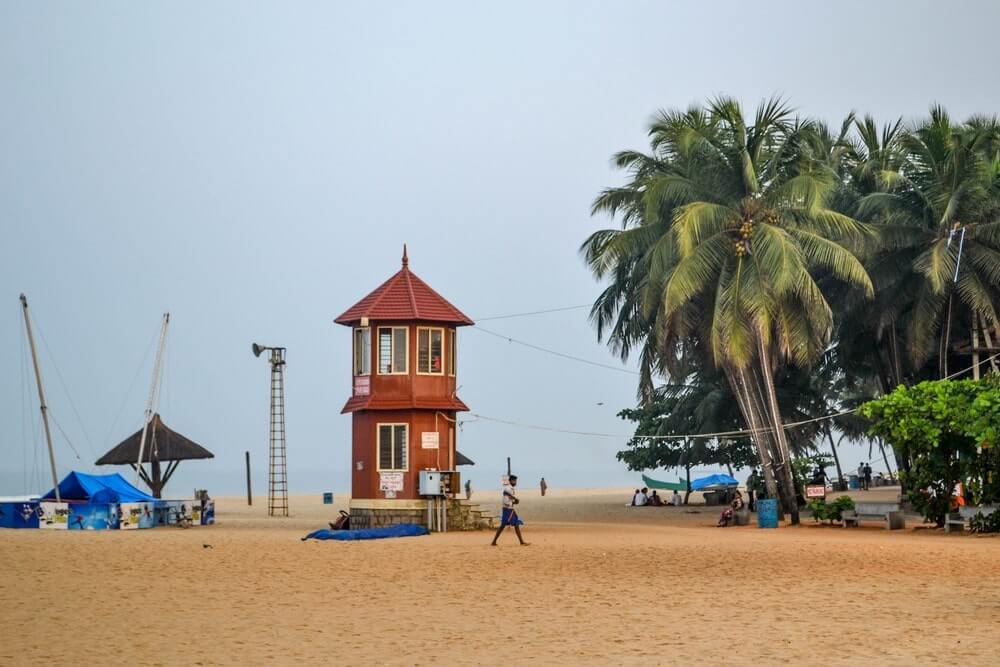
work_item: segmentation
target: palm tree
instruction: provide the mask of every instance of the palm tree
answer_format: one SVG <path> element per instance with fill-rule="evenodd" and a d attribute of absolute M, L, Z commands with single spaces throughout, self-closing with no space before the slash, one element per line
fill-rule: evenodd
<path fill-rule="evenodd" d="M 937 377 L 947 377 L 955 330 L 971 332 L 978 322 L 997 328 L 1000 291 L 1000 126 L 996 118 L 977 117 L 964 124 L 954 124 L 943 107 L 933 106 L 929 118 L 907 132 L 900 133 L 898 122 L 893 128 L 891 157 L 868 193 L 861 196 L 857 216 L 879 222 L 887 231 L 885 247 L 870 264 L 877 291 L 879 325 L 894 327 L 890 340 L 895 341 L 895 324 L 900 324 L 906 339 L 905 355 L 915 374 L 930 360 L 937 359 Z M 895 381 L 904 382 L 904 374 L 898 350 L 895 355 Z"/>
<path fill-rule="evenodd" d="M 755 440 L 769 491 L 778 495 L 795 523 L 798 519 L 788 445 L 773 378 L 787 363 L 807 368 L 825 349 L 833 327 L 832 310 L 816 281 L 818 275 L 829 276 L 873 294 L 870 279 L 855 253 L 872 236 L 862 223 L 827 206 L 841 180 L 823 152 L 817 123 L 793 119 L 791 110 L 776 98 L 762 103 L 748 124 L 738 101 L 724 97 L 711 101 L 705 109 L 661 112 L 650 127 L 652 155 L 626 152 L 615 157 L 618 165 L 632 171 L 628 185 L 603 192 L 593 209 L 621 215 L 623 229 L 596 231 L 582 247 L 594 275 L 610 282 L 591 310 L 601 336 L 609 329 L 609 343 L 624 356 L 641 344 L 644 379 L 659 371 L 667 372 L 685 355 L 700 350 L 724 373 Z"/>

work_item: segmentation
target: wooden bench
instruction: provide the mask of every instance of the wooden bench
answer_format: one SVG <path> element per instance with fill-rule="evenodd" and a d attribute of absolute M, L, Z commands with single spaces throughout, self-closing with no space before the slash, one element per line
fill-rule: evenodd
<path fill-rule="evenodd" d="M 858 526 L 861 520 L 881 520 L 886 522 L 886 529 L 893 530 L 905 528 L 905 519 L 899 503 L 857 503 L 854 510 L 846 510 L 842 512 L 843 527 Z"/>
<path fill-rule="evenodd" d="M 959 506 L 958 512 L 947 515 L 944 526 L 947 534 L 955 530 L 963 533 L 967 522 L 980 513 L 987 517 L 997 511 L 1000 507 L 996 506 Z"/>

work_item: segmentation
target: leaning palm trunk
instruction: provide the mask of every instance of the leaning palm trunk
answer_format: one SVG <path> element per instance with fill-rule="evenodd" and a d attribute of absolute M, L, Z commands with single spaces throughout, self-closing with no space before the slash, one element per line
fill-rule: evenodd
<path fill-rule="evenodd" d="M 837 448 L 833 438 L 831 429 L 828 423 L 823 428 L 831 447 L 831 451 L 835 462 L 837 473 L 837 480 L 838 484 L 841 483 L 844 477 L 843 474 Z"/>
<path fill-rule="evenodd" d="M 777 482 L 774 473 L 770 439 L 768 435 L 769 430 L 761 417 L 760 407 L 747 380 L 746 370 L 726 369 L 726 376 L 736 397 L 739 408 L 752 433 L 752 439 L 756 445 L 767 492 L 770 497 L 779 497 Z"/>
<path fill-rule="evenodd" d="M 799 523 L 798 503 L 791 468 L 790 450 L 788 446 L 784 425 L 777 401 L 773 376 L 770 363 L 770 357 L 762 335 L 758 335 L 759 361 L 763 377 L 764 386 L 767 393 L 770 420 L 773 427 L 773 438 L 777 446 L 778 452 L 775 473 L 781 489 L 781 499 L 786 509 L 791 515 L 791 522 L 793 526 Z"/>

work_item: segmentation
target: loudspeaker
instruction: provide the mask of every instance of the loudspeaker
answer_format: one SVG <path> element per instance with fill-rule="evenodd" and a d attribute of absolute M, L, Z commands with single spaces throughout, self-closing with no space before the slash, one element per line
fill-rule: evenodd
<path fill-rule="evenodd" d="M 252 343 L 252 351 L 255 357 L 259 357 L 262 351 L 264 351 L 266 348 L 256 343 Z"/>

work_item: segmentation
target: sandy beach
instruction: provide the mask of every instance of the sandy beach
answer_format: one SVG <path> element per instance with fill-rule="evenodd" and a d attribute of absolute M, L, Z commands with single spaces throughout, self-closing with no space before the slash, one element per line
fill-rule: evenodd
<path fill-rule="evenodd" d="M 630 489 L 524 492 L 521 506 L 530 547 L 520 548 L 510 533 L 493 549 L 485 532 L 436 534 L 428 537 L 351 543 L 300 541 L 306 531 L 323 526 L 347 500 L 325 507 L 317 496 L 293 496 L 290 519 L 267 519 L 262 500 L 249 509 L 241 498 L 219 499 L 217 526 L 128 532 L 2 531 L 0 555 L 8 573 L 0 581 L 0 665 L 69 664 L 471 664 L 502 661 L 508 664 L 776 664 L 800 659 L 827 664 L 995 664 L 1000 632 L 1000 538 L 945 535 L 909 519 L 907 531 L 888 532 L 873 524 L 854 530 L 805 524 L 794 529 L 715 528 L 716 508 L 625 508 Z"/>

